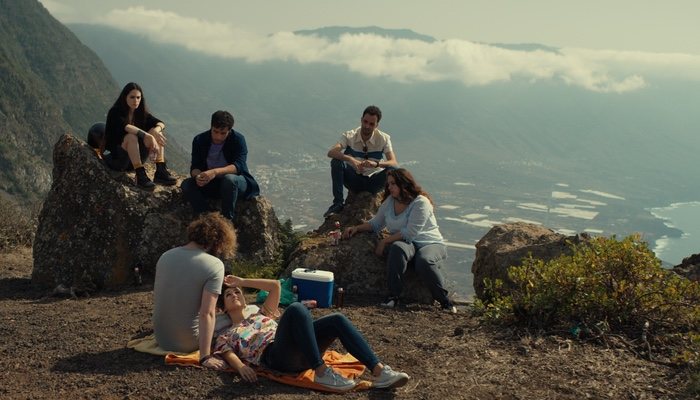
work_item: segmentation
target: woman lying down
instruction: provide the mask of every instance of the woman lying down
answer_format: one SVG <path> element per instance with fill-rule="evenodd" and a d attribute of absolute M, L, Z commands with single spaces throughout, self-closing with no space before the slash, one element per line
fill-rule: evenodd
<path fill-rule="evenodd" d="M 232 325 L 220 333 L 215 343 L 213 356 L 221 357 L 227 364 L 238 372 L 244 380 L 251 382 L 257 380 L 256 372 L 248 364 L 288 373 L 296 373 L 313 368 L 315 372 L 314 382 L 334 391 L 346 391 L 355 387 L 356 383 L 353 379 L 345 378 L 323 362 L 322 355 L 337 338 L 345 348 L 371 371 L 374 377 L 372 388 L 395 388 L 405 385 L 410 378 L 406 373 L 394 371 L 387 365 L 381 363 L 359 331 L 344 314 L 334 313 L 314 320 L 308 309 L 298 302 L 290 304 L 280 317 L 278 310 L 281 288 L 278 280 L 260 279 L 246 279 L 228 275 L 225 280 L 225 288 L 220 298 L 220 305 L 232 321 Z M 242 290 L 246 287 L 269 291 L 268 296 L 258 312 L 245 316 L 246 303 Z M 279 317 L 279 323 L 274 319 Z"/>

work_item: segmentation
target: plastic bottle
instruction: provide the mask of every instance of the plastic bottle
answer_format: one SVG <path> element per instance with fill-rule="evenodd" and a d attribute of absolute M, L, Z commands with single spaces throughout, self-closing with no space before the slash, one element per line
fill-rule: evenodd
<path fill-rule="evenodd" d="M 298 289 L 297 285 L 293 285 L 292 290 L 292 302 L 298 302 Z"/>
<path fill-rule="evenodd" d="M 138 265 L 134 267 L 134 283 L 136 286 L 140 286 L 142 283 L 142 277 L 141 277 L 139 265 Z"/>
<path fill-rule="evenodd" d="M 341 308 L 343 307 L 344 299 L 344 289 L 341 287 L 339 287 L 336 292 L 336 308 Z"/>

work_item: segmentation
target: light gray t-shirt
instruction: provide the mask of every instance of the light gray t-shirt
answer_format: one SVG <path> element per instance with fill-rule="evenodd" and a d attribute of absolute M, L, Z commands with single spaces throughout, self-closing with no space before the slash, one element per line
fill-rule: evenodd
<path fill-rule="evenodd" d="M 221 260 L 199 249 L 190 249 L 182 247 L 178 247 L 165 252 L 157 262 L 154 289 L 154 300 L 153 323 L 156 339 L 161 348 L 168 351 L 185 352 L 191 352 L 199 349 L 198 334 L 198 317 L 203 290 L 216 294 L 220 294 L 224 276 L 224 266 Z"/>

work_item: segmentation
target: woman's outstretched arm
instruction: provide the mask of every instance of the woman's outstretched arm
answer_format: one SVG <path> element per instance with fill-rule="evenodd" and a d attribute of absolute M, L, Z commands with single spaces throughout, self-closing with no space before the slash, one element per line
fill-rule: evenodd
<path fill-rule="evenodd" d="M 279 315 L 278 308 L 281 295 L 281 286 L 279 281 L 271 279 L 252 279 L 242 278 L 232 275 L 225 276 L 225 284 L 228 286 L 247 287 L 267 291 L 268 295 L 262 307 L 265 314 L 271 317 L 278 317 Z"/>

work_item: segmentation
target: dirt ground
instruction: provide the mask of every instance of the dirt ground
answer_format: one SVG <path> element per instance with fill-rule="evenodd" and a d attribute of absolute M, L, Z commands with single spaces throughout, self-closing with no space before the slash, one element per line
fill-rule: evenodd
<path fill-rule="evenodd" d="M 244 382 L 234 373 L 165 365 L 162 357 L 140 353 L 125 347 L 127 340 L 151 332 L 152 287 L 148 286 L 76 299 L 51 296 L 50 292 L 33 288 L 30 280 L 32 264 L 31 250 L 23 249 L 0 255 L 0 398 L 15 399 L 163 399 L 167 398 L 286 399 L 327 399 L 344 397 L 350 399 L 582 399 L 680 399 L 688 378 L 684 371 L 640 359 L 628 351 L 572 341 L 564 337 L 550 336 L 540 337 L 498 330 L 482 325 L 464 309 L 458 315 L 449 315 L 426 306 L 414 306 L 398 310 L 383 310 L 373 305 L 374 300 L 348 297 L 342 310 L 360 328 L 382 360 L 396 369 L 407 372 L 412 378 L 406 386 L 392 391 L 371 390 L 340 395 L 321 393 L 287 386 L 263 379 L 254 384 Z M 319 316 L 330 311 L 318 309 L 313 312 Z"/>

